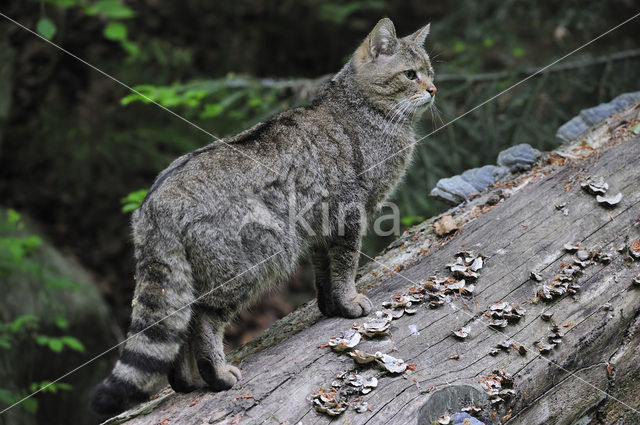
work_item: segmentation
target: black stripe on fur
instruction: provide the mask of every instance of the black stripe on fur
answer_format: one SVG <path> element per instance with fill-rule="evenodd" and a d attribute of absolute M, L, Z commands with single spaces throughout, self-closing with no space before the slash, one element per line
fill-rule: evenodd
<path fill-rule="evenodd" d="M 121 412 L 134 405 L 148 400 L 149 395 L 144 392 L 131 383 L 124 381 L 112 375 L 100 383 L 93 391 L 90 401 L 90 409 L 98 414 L 113 416 Z"/>
<path fill-rule="evenodd" d="M 149 326 L 139 322 L 133 322 L 130 326 L 129 331 L 129 335 L 134 335 L 142 332 L 151 342 L 162 342 L 181 343 L 184 339 L 184 332 L 168 329 L 160 323 Z"/>
<path fill-rule="evenodd" d="M 165 374 L 169 372 L 172 366 L 172 362 L 152 357 L 145 354 L 136 352 L 126 349 L 124 349 L 121 355 L 120 361 L 124 364 L 128 365 L 145 372 L 154 373 L 163 373 Z"/>

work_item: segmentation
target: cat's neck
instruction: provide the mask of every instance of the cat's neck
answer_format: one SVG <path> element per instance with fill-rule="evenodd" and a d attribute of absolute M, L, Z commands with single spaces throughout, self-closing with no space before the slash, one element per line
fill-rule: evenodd
<path fill-rule="evenodd" d="M 415 142 L 412 118 L 395 122 L 389 114 L 372 104 L 358 86 L 354 76 L 354 71 L 349 62 L 345 67 L 328 82 L 320 92 L 317 100 L 332 114 L 339 129 L 349 137 L 352 146 L 359 152 L 354 161 L 354 168 L 362 187 L 368 187 L 367 207 L 372 207 L 385 199 L 404 173 L 412 155 Z"/>
<path fill-rule="evenodd" d="M 360 112 L 364 111 L 384 117 L 385 113 L 370 102 L 358 86 L 355 77 L 355 71 L 351 61 L 350 61 L 337 73 L 320 89 L 319 98 L 329 102 L 338 102 L 342 106 L 352 111 L 356 111 Z"/>

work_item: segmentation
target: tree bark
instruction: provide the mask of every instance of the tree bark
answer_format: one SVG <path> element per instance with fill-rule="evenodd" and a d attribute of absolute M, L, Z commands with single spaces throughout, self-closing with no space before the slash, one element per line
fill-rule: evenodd
<path fill-rule="evenodd" d="M 403 374 L 384 374 L 377 366 L 357 366 L 349 355 L 318 347 L 351 328 L 354 319 L 320 317 L 314 301 L 275 324 L 261 336 L 228 356 L 241 368 L 244 377 L 233 389 L 218 394 L 205 391 L 177 395 L 167 388 L 160 397 L 106 422 L 136 424 L 320 424 L 331 423 L 368 424 L 429 424 L 445 413 L 454 413 L 471 404 L 483 406 L 479 416 L 485 424 L 631 424 L 640 423 L 639 320 L 640 287 L 631 283 L 640 273 L 640 261 L 634 261 L 629 249 L 634 241 L 640 241 L 640 140 L 630 129 L 639 123 L 640 111 L 637 106 L 613 115 L 577 142 L 546 155 L 538 166 L 506 183 L 496 185 L 470 201 L 445 213 L 452 216 L 459 227 L 452 235 L 438 237 L 432 230 L 437 217 L 409 230 L 384 253 L 361 269 L 358 287 L 369 295 L 378 310 L 397 293 L 404 293 L 432 275 L 451 277 L 446 267 L 460 250 L 473 250 L 486 256 L 473 296 L 454 296 L 439 309 L 417 304 L 417 313 L 393 320 L 390 330 L 392 336 L 374 339 L 363 338 L 356 349 L 389 354 L 415 366 Z M 378 377 L 378 387 L 362 398 L 371 409 L 359 414 L 351 407 L 336 418 L 317 413 L 309 397 L 321 387 L 329 388 L 336 376 L 346 370 Z M 580 287 L 574 295 L 568 294 L 547 301 L 538 295 L 540 288 L 562 272 L 576 255 L 563 248 L 568 243 L 577 243 L 591 253 L 611 254 L 611 261 L 601 260 L 585 266 L 574 283 Z M 622 193 L 623 199 L 613 208 L 605 208 L 579 184 L 590 175 L 603 176 L 610 188 L 608 194 Z M 526 309 L 525 316 L 498 329 L 488 325 L 491 306 L 500 300 Z M 514 396 L 505 395 L 502 402 L 491 403 L 484 383 L 497 369 L 513 376 Z M 555 322 L 563 340 L 547 354 L 541 354 L 539 345 L 546 344 Z M 469 336 L 461 340 L 451 332 L 469 326 Z M 533 270 L 543 277 L 542 283 L 529 276 Z M 542 313 L 553 314 L 549 321 L 543 320 Z M 508 349 L 495 348 L 505 341 Z"/>

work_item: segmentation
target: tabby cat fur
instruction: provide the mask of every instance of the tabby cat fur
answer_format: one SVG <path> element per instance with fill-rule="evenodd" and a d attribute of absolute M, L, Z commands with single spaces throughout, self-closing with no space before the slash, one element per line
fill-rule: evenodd
<path fill-rule="evenodd" d="M 373 213 L 400 180 L 411 157 L 415 141 L 413 119 L 434 103 L 433 68 L 423 47 L 429 25 L 404 38 L 397 38 L 392 21 L 386 18 L 379 21 L 348 62 L 322 89 L 310 105 L 286 111 L 233 137 L 213 143 L 178 158 L 159 175 L 140 208 L 133 213 L 132 224 L 136 263 L 135 288 L 130 329 L 119 359 L 110 375 L 95 388 L 90 407 L 100 414 L 115 414 L 147 399 L 163 386 L 166 376 L 175 391 L 184 392 L 205 388 L 215 391 L 230 389 L 241 377 L 240 369 L 226 363 L 223 348 L 223 330 L 236 313 L 270 286 L 289 276 L 303 256 L 311 252 L 319 310 L 327 316 L 359 317 L 369 313 L 373 305 L 367 297 L 357 293 L 354 284 L 366 215 Z"/>

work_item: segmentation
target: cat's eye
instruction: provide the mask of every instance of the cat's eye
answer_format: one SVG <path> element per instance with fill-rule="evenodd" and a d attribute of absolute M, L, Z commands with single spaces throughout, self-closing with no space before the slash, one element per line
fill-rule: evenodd
<path fill-rule="evenodd" d="M 414 80 L 417 78 L 417 74 L 416 74 L 415 70 L 408 70 L 404 72 L 405 76 L 410 80 Z"/>

